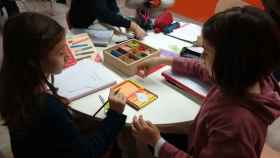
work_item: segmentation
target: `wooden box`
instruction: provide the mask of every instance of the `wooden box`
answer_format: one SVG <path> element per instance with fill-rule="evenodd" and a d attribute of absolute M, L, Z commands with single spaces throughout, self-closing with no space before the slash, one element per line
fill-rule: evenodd
<path fill-rule="evenodd" d="M 103 51 L 104 57 L 104 62 L 107 64 L 112 66 L 116 68 L 125 74 L 129 76 L 135 75 L 137 72 L 137 68 L 139 64 L 140 64 L 147 59 L 160 55 L 160 51 L 157 49 L 151 47 L 137 40 L 133 39 L 128 41 L 127 41 L 107 49 Z"/>

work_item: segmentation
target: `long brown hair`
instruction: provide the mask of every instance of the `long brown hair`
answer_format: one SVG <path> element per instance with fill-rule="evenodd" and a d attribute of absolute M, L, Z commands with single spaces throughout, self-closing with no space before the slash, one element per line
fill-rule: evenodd
<path fill-rule="evenodd" d="M 41 62 L 43 59 L 47 59 L 50 52 L 56 45 L 60 41 L 65 37 L 65 29 L 55 21 L 48 17 L 37 13 L 25 12 L 8 19 L 4 26 L 3 39 L 3 46 L 4 56 L 2 68 L 0 74 L 0 113 L 2 118 L 8 126 L 23 126 L 28 124 L 33 121 L 37 112 L 41 109 L 40 104 L 36 104 L 36 98 L 38 98 L 38 92 L 34 91 L 39 87 L 43 87 L 47 84 L 51 90 L 55 93 L 54 88 L 48 81 L 42 69 Z"/>

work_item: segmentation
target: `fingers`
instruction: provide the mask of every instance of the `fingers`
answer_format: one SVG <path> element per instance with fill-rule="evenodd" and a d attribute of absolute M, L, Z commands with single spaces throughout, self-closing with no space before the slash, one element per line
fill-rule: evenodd
<path fill-rule="evenodd" d="M 122 104 L 126 104 L 127 100 L 127 99 L 122 93 L 118 93 L 116 96 L 116 97 Z"/>
<path fill-rule="evenodd" d="M 148 126 L 146 122 L 144 120 L 142 115 L 140 115 L 138 120 L 140 125 L 141 125 L 142 128 L 147 128 Z"/>
<path fill-rule="evenodd" d="M 135 126 L 136 125 L 134 125 L 137 120 L 137 117 L 135 115 L 133 118 L 132 127 L 131 125 L 133 133 L 136 134 L 138 132 Z"/>
<path fill-rule="evenodd" d="M 112 89 L 110 89 L 109 96 L 109 100 L 117 102 L 120 102 L 122 104 L 126 104 L 127 100 L 126 96 L 124 96 L 121 92 L 120 94 L 119 89 L 116 91 Z"/>
<path fill-rule="evenodd" d="M 148 122 L 144 120 L 142 115 L 141 114 L 138 118 L 135 116 L 134 115 L 133 120 L 132 127 L 133 131 L 138 132 L 136 131 L 140 132 L 151 127 L 152 127 L 152 126 L 148 124 Z M 150 124 L 152 124 L 151 121 Z"/>
<path fill-rule="evenodd" d="M 151 123 L 153 122 L 147 121 L 146 122 L 149 127 L 156 127 Z"/>
<path fill-rule="evenodd" d="M 110 101 L 114 95 L 114 92 L 112 88 L 110 88 L 109 97 Z"/>
<path fill-rule="evenodd" d="M 138 120 L 136 116 L 133 121 L 133 126 L 135 127 L 136 131 L 142 131 L 143 129 L 143 127 L 139 121 L 139 118 Z"/>
<path fill-rule="evenodd" d="M 146 77 L 149 69 L 149 64 L 145 62 L 144 62 L 140 64 L 137 69 L 139 76 L 141 76 Z"/>

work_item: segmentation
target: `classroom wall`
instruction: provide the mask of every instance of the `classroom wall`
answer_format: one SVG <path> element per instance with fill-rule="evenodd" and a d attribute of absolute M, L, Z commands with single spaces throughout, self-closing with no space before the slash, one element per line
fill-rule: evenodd
<path fill-rule="evenodd" d="M 197 20 L 202 22 L 206 20 L 211 16 L 213 15 L 218 0 L 176 0 L 175 5 L 170 9 L 174 12 L 180 15 L 192 18 L 192 19 Z M 247 2 L 253 5 L 261 7 L 261 1 L 259 0 L 244 0 Z"/>

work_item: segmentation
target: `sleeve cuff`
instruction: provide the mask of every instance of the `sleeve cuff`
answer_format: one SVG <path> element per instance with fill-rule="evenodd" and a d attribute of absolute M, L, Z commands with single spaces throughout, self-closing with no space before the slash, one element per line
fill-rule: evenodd
<path fill-rule="evenodd" d="M 116 118 L 121 120 L 124 121 L 126 120 L 127 116 L 123 114 L 113 111 L 115 110 L 109 109 L 107 113 L 107 117 L 111 117 L 115 119 Z"/>
<path fill-rule="evenodd" d="M 127 19 L 124 19 L 123 26 L 124 27 L 128 29 L 129 29 L 131 25 L 131 21 Z"/>
<path fill-rule="evenodd" d="M 161 137 L 157 142 L 154 147 L 155 151 L 154 149 L 154 156 L 157 157 L 159 156 L 159 154 L 161 147 L 165 144 L 166 140 Z"/>

